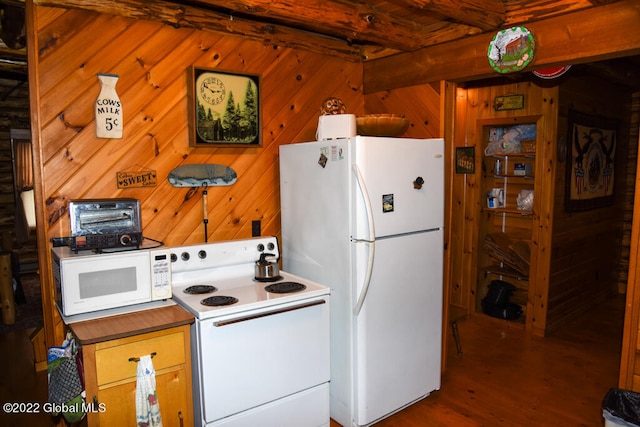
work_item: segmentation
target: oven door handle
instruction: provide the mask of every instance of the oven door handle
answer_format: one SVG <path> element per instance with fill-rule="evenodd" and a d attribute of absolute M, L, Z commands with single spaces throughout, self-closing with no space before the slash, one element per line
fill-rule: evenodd
<path fill-rule="evenodd" d="M 214 326 L 219 327 L 225 326 L 233 324 L 257 319 L 274 315 L 281 314 L 296 310 L 308 308 L 324 304 L 327 303 L 325 299 L 309 302 L 304 304 L 296 305 L 280 309 L 257 314 L 253 315 L 245 316 L 227 320 L 222 321 L 214 322 Z"/>

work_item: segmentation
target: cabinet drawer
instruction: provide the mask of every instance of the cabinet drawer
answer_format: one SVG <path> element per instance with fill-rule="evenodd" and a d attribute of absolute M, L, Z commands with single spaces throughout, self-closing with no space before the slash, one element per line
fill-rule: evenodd
<path fill-rule="evenodd" d="M 154 353 L 153 364 L 156 371 L 185 363 L 185 349 L 184 334 L 180 332 L 158 337 L 146 339 L 95 351 L 97 378 L 97 385 L 102 385 L 131 378 L 135 379 L 137 372 L 137 361 L 129 361 L 130 358 L 135 358 Z"/>

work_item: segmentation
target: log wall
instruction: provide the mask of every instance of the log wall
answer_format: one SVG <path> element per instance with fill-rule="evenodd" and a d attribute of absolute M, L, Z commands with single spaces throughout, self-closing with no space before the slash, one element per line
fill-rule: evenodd
<path fill-rule="evenodd" d="M 0 79 L 0 231 L 14 232 L 15 222 L 14 185 L 13 179 L 10 134 L 10 129 L 29 129 L 30 125 L 29 100 L 28 83 L 13 80 Z"/>

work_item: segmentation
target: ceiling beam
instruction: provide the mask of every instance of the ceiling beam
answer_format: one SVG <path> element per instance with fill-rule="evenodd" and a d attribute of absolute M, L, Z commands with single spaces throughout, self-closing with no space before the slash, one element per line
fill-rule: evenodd
<path fill-rule="evenodd" d="M 360 47 L 351 45 L 346 41 L 331 37 L 326 37 L 280 25 L 252 21 L 221 12 L 217 12 L 196 7 L 181 5 L 166 1 L 154 0 L 33 0 L 34 4 L 39 6 L 58 7 L 70 9 L 79 9 L 136 19 L 141 19 L 159 22 L 178 28 L 187 28 L 212 31 L 235 35 L 248 39 L 261 42 L 266 45 L 278 46 L 301 49 L 332 56 L 337 56 L 352 61 L 357 61 L 361 59 Z"/>
<path fill-rule="evenodd" d="M 637 24 L 640 20 L 640 3 L 636 0 L 623 0 L 611 4 L 567 14 L 541 21 L 531 22 L 527 26 L 536 37 L 536 49 L 533 61 L 525 71 L 561 65 L 590 62 L 640 54 L 640 31 L 637 31 Z M 482 34 L 453 42 L 441 44 L 413 52 L 405 53 L 365 62 L 363 84 L 364 92 L 368 93 L 445 80 L 461 82 L 498 76 L 490 66 L 487 59 L 487 50 L 493 34 Z"/>
<path fill-rule="evenodd" d="M 505 0 L 506 8 L 504 27 L 506 28 L 527 22 L 545 19 L 555 16 L 581 10 L 613 3 L 619 0 L 566 0 L 560 1 L 538 0 L 526 0 L 526 7 L 523 7 L 523 0 Z"/>
<path fill-rule="evenodd" d="M 364 3 L 342 0 L 306 1 L 274 0 L 198 0 L 197 4 L 220 9 L 233 10 L 241 15 L 263 18 L 294 28 L 304 29 L 315 33 L 333 36 L 357 44 L 372 44 L 405 51 L 417 50 L 430 44 L 431 29 L 408 19 L 402 18 L 382 12 Z"/>
<path fill-rule="evenodd" d="M 416 8 L 435 12 L 445 17 L 450 17 L 453 21 L 472 26 L 485 30 L 489 30 L 501 28 L 504 25 L 506 9 L 503 2 L 499 0 L 399 0 L 398 2 Z"/>

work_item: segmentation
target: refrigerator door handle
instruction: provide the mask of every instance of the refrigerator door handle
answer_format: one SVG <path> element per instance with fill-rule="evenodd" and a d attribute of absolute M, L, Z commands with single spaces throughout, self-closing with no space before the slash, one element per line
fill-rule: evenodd
<path fill-rule="evenodd" d="M 352 168 L 355 175 L 358 186 L 362 194 L 364 201 L 368 224 L 368 239 L 357 239 L 354 241 L 368 241 L 370 242 L 375 240 L 375 227 L 374 222 L 373 211 L 370 199 L 367 188 L 360 170 L 357 165 L 353 163 Z"/>
<path fill-rule="evenodd" d="M 358 316 L 361 310 L 368 292 L 373 268 L 375 253 L 375 230 L 372 207 L 365 183 L 357 164 L 353 164 L 352 167 L 354 173 L 365 203 L 365 208 L 367 215 L 369 231 L 369 240 L 353 240 L 356 242 L 369 244 L 369 253 L 366 273 L 362 290 L 358 298 L 356 305 L 353 310 L 353 315 Z"/>
<path fill-rule="evenodd" d="M 363 305 L 368 292 L 371 281 L 371 277 L 373 268 L 375 252 L 375 242 L 359 242 L 361 243 L 365 243 L 369 245 L 369 254 L 366 274 L 365 276 L 363 288 L 358 298 L 356 305 L 353 310 L 353 314 L 357 316 L 359 315 Z"/>

